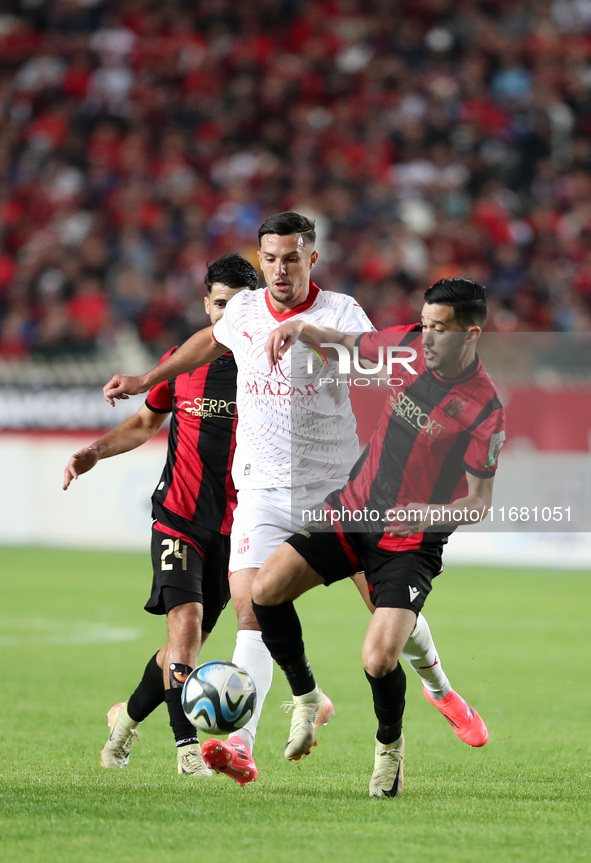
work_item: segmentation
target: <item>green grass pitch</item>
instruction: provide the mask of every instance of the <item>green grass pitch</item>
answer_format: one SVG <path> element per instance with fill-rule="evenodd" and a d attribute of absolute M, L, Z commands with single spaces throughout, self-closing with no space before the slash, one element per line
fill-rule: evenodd
<path fill-rule="evenodd" d="M 34 860 L 40 863 L 214 861 L 222 863 L 304 863 L 309 860 L 371 863 L 375 861 L 557 863 L 591 860 L 589 739 L 591 724 L 589 613 L 591 606 L 591 573 L 448 567 L 436 583 L 425 610 L 451 683 L 475 705 L 487 722 L 491 738 L 485 748 L 474 751 L 458 740 L 442 717 L 422 697 L 419 680 L 407 666 L 405 793 L 399 800 L 370 800 L 367 788 L 373 760 L 374 717 L 359 657 L 368 614 L 350 583 L 314 591 L 299 602 L 309 657 L 319 682 L 335 702 L 336 718 L 318 732 L 319 746 L 299 764 L 286 763 L 282 755 L 289 719 L 280 708 L 289 690 L 278 672 L 263 714 L 256 749 L 260 780 L 242 789 L 222 775 L 203 780 L 177 776 L 174 747 L 164 706 L 143 723 L 127 770 L 99 770 L 99 752 L 107 736 L 106 713 L 111 704 L 129 697 L 148 659 L 164 641 L 164 622 L 142 612 L 151 579 L 147 554 L 0 548 L 2 599 L 0 607 L 0 658 L 2 671 L 0 737 L 0 859 L 6 863 Z M 228 608 L 202 653 L 202 659 L 231 658 L 235 632 L 234 613 Z"/>

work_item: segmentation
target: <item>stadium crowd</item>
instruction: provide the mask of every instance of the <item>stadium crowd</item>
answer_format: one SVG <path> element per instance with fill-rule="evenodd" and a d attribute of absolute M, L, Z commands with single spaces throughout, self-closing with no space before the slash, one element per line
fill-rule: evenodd
<path fill-rule="evenodd" d="M 200 293 L 206 262 L 234 250 L 256 263 L 256 229 L 269 213 L 292 208 L 317 218 L 321 256 L 317 272 L 322 287 L 354 294 L 378 327 L 415 320 L 425 287 L 442 276 L 466 275 L 488 285 L 492 330 L 591 330 L 591 0 L 259 0 L 254 4 L 225 0 L 11 0 L 0 16 L 0 359 L 104 353 L 120 332 L 134 333 L 158 354 L 205 323 Z"/>

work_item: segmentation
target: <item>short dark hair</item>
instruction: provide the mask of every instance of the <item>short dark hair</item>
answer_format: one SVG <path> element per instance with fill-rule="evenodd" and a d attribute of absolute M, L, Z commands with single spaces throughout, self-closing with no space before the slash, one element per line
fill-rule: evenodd
<path fill-rule="evenodd" d="M 480 284 L 467 278 L 446 278 L 438 281 L 425 291 L 424 299 L 427 304 L 439 304 L 453 307 L 455 317 L 461 327 L 465 328 L 475 325 L 484 328 L 487 318 L 486 288 Z"/>
<path fill-rule="evenodd" d="M 259 287 L 259 277 L 257 271 L 253 265 L 239 254 L 233 253 L 221 257 L 212 263 L 207 263 L 207 273 L 204 279 L 208 294 L 211 293 L 213 284 L 220 283 L 232 289 L 246 288 L 253 290 Z"/>
<path fill-rule="evenodd" d="M 316 237 L 314 220 L 300 214 L 294 211 L 287 211 L 270 216 L 260 227 L 258 233 L 259 246 L 261 245 L 262 237 L 267 234 L 276 234 L 282 236 L 287 236 L 293 234 L 301 234 L 304 244 L 308 247 L 315 248 Z"/>

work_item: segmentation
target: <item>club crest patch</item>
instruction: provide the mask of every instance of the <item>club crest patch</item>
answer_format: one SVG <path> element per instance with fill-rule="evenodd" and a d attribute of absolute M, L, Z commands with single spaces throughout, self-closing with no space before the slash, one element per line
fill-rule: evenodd
<path fill-rule="evenodd" d="M 444 414 L 449 417 L 453 417 L 457 416 L 463 412 L 466 402 L 462 400 L 458 399 L 451 399 L 447 404 L 443 410 Z"/>

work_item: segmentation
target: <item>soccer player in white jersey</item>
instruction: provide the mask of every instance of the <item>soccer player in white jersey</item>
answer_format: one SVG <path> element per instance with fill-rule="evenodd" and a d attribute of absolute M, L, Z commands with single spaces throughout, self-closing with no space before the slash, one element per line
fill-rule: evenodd
<path fill-rule="evenodd" d="M 259 260 L 266 283 L 265 291 L 243 292 L 227 304 L 225 315 L 216 325 L 197 332 L 169 358 L 141 377 L 114 375 L 102 391 L 110 404 L 212 361 L 229 349 L 233 352 L 238 370 L 237 381 L 238 427 L 232 476 L 239 495 L 231 533 L 230 584 L 232 600 L 238 619 L 238 633 L 232 661 L 249 671 L 257 688 L 257 709 L 251 721 L 226 741 L 210 740 L 202 744 L 202 755 L 210 767 L 242 783 L 255 779 L 258 773 L 251 752 L 262 707 L 272 681 L 273 663 L 263 643 L 252 608 L 251 587 L 260 566 L 279 545 L 301 526 L 296 515 L 320 502 L 330 492 L 344 484 L 359 451 L 347 387 L 323 382 L 327 379 L 337 380 L 336 365 L 319 371 L 318 364 L 308 363 L 305 347 L 270 370 L 265 350 L 267 336 L 280 324 L 298 315 L 318 326 L 354 333 L 374 329 L 363 311 L 350 295 L 321 291 L 310 278 L 318 258 L 313 220 L 292 211 L 271 216 L 259 229 Z M 485 744 L 488 736 L 484 722 L 451 687 L 443 671 L 425 619 L 421 615 L 403 654 L 422 678 L 427 699 L 445 715 L 460 738 L 474 747 Z M 325 723 L 334 711 L 326 695 L 315 725 Z M 357 584 L 368 603 L 363 580 L 358 578 Z"/>

